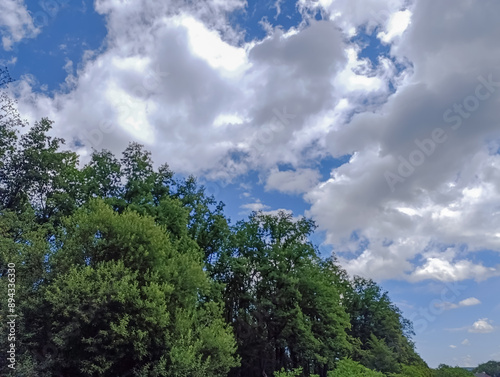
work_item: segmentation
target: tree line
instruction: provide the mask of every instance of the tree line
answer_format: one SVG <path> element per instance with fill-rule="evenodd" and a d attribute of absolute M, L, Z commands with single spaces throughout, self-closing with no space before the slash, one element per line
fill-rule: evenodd
<path fill-rule="evenodd" d="M 14 101 L 3 91 L 0 95 L 0 290 L 7 293 L 9 264 L 16 265 L 16 362 L 14 371 L 3 355 L 0 361 L 1 372 L 11 376 L 66 376 L 279 377 L 406 376 L 439 377 L 472 375 L 462 369 L 444 366 L 432 371 L 414 349 L 412 326 L 382 288 L 371 280 L 348 275 L 334 258 L 321 258 L 315 245 L 309 240 L 316 227 L 311 219 L 294 217 L 285 211 L 273 215 L 255 211 L 245 220 L 232 224 L 224 213 L 224 204 L 209 196 L 194 177 L 177 177 L 166 164 L 155 168 L 150 153 L 137 143 L 130 143 L 119 158 L 106 150 L 94 150 L 88 163 L 81 165 L 77 154 L 64 148 L 64 140 L 48 135 L 53 123 L 45 117 L 30 127 L 17 113 Z M 0 314 L 3 334 L 9 307 L 7 300 L 2 300 Z M 0 86 L 10 81 L 6 71 L 0 71 Z M 10 342 L 2 335 L 0 345 L 2 351 L 8 349 Z"/>

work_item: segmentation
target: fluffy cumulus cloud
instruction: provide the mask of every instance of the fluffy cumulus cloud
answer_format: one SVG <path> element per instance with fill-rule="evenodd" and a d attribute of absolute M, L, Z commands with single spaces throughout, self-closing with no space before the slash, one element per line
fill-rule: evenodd
<path fill-rule="evenodd" d="M 474 333 L 490 333 L 494 331 L 495 329 L 491 323 L 491 320 L 488 320 L 488 318 L 482 318 L 484 319 L 480 319 L 473 323 L 473 324 L 468 330 L 469 332 Z"/>
<path fill-rule="evenodd" d="M 406 30 L 391 46 L 391 52 L 398 60 L 411 62 L 412 74 L 405 77 L 393 95 L 374 111 L 355 114 L 345 126 L 328 132 L 326 144 L 333 156 L 352 154 L 350 162 L 332 171 L 331 178 L 307 193 L 305 197 L 312 204 L 309 214 L 318 220 L 320 226 L 327 231 L 327 242 L 334 244 L 343 257 L 344 262 L 350 271 L 378 278 L 403 277 L 415 281 L 429 279 L 452 281 L 467 279 L 481 280 L 500 274 L 500 266 L 476 264 L 468 254 L 481 249 L 500 250 L 500 185 L 500 166 L 498 122 L 498 107 L 500 100 L 500 72 L 497 62 L 500 57 L 500 49 L 493 47 L 500 30 L 492 14 L 500 10 L 500 4 L 489 0 L 481 8 L 468 1 L 448 1 L 436 2 L 421 0 L 410 6 L 411 19 Z M 351 235 L 354 230 L 359 237 L 354 246 Z"/>
<path fill-rule="evenodd" d="M 273 169 L 270 173 L 267 179 L 265 188 L 268 190 L 276 190 L 285 193 L 294 194 L 298 194 L 307 192 L 318 183 L 320 176 L 319 172 L 313 169 L 300 169 L 293 171 L 290 170 L 286 171 L 280 171 L 277 169 Z"/>
<path fill-rule="evenodd" d="M 443 281 L 457 281 L 469 279 L 475 279 L 479 281 L 485 280 L 491 277 L 500 275 L 499 267 L 487 267 L 475 264 L 467 260 L 459 260 L 455 262 L 448 261 L 438 258 L 428 258 L 423 266 L 417 267 L 411 276 L 411 281 L 416 281 L 428 279 L 435 279 Z"/>
<path fill-rule="evenodd" d="M 480 7 L 468 0 L 414 0 L 301 0 L 296 3 L 304 22 L 287 31 L 268 26 L 266 38 L 249 42 L 228 21 L 230 12 L 244 7 L 246 2 L 213 0 L 207 2 L 96 0 L 95 10 L 106 17 L 108 33 L 104 51 L 88 54 L 68 78 L 63 91 L 51 97 L 34 93 L 28 80 L 16 86 L 21 111 L 33 120 L 46 115 L 55 121 L 55 131 L 84 156 L 93 148 L 106 148 L 118 154 L 132 138 L 146 145 L 158 161 L 167 161 L 175 171 L 230 180 L 254 168 L 266 176 L 265 189 L 303 195 L 310 208 L 307 214 L 315 219 L 349 272 L 376 278 L 400 278 L 415 281 L 434 279 L 445 281 L 486 278 L 500 274 L 500 266 L 479 264 L 468 254 L 483 249 L 500 250 L 500 138 L 498 134 L 498 111 L 500 99 L 500 50 L 497 43 L 500 27 L 495 17 L 500 11 L 500 2 L 485 0 Z M 362 47 L 351 38 L 362 32 L 375 35 L 391 52 L 371 60 L 363 56 Z M 322 180 L 312 161 L 349 155 L 351 160 L 332 171 L 328 180 Z M 269 209 L 257 199 L 244 210 Z M 314 19 L 318 11 L 324 16 L 322 22 Z M 291 170 L 278 170 L 285 163 Z"/>
<path fill-rule="evenodd" d="M 0 33 L 2 45 L 4 50 L 11 50 L 14 43 L 18 42 L 24 38 L 28 38 L 36 36 L 40 31 L 35 25 L 31 14 L 29 13 L 23 0 L 2 0 L 0 3 Z"/>
<path fill-rule="evenodd" d="M 278 161 L 297 165 L 325 155 L 324 138 L 331 129 L 336 127 L 347 111 L 353 111 L 369 96 L 387 96 L 395 67 L 388 59 L 375 69 L 371 68 L 366 60 L 358 58 L 359 49 L 345 41 L 345 36 L 335 22 L 309 20 L 286 33 L 277 28 L 261 41 L 243 43 L 242 36 L 227 24 L 227 17 L 230 12 L 243 6 L 243 2 L 209 2 L 188 5 L 184 2 L 129 2 L 102 0 L 95 3 L 96 11 L 106 16 L 108 29 L 107 49 L 99 54 L 88 54 L 80 66 L 76 76 L 68 76 L 66 90 L 52 98 L 33 93 L 27 81 L 19 89 L 22 111 L 34 119 L 47 114 L 55 120 L 60 133 L 76 145 L 85 144 L 84 154 L 90 147 L 111 149 L 117 153 L 131 137 L 142 142 L 179 171 L 229 178 L 253 168 L 273 169 Z"/>
<path fill-rule="evenodd" d="M 143 1 L 130 2 L 102 0 L 95 2 L 96 11 L 106 16 L 108 30 L 106 50 L 99 54 L 89 54 L 80 65 L 76 75 L 69 80 L 65 91 L 49 97 L 33 93 L 28 81 L 18 87 L 21 110 L 33 119 L 49 115 L 55 122 L 56 131 L 76 145 L 85 144 L 80 153 L 85 154 L 92 147 L 121 152 L 129 139 L 138 140 L 151 149 L 158 160 L 167 160 L 176 171 L 200 174 L 221 178 L 231 178 L 252 168 L 273 168 L 279 161 L 297 166 L 319 154 L 310 148 L 326 132 L 318 122 L 318 114 L 330 112 L 340 100 L 341 85 L 334 82 L 336 75 L 346 67 L 347 59 L 342 34 L 333 22 L 312 21 L 286 33 L 277 28 L 261 41 L 243 43 L 243 36 L 228 25 L 227 18 L 230 12 L 243 6 L 243 1 L 214 1 L 189 4 L 185 2 Z"/>
<path fill-rule="evenodd" d="M 459 307 L 464 306 L 473 306 L 478 305 L 481 303 L 478 299 L 474 297 L 470 297 L 459 302 L 458 305 Z"/>

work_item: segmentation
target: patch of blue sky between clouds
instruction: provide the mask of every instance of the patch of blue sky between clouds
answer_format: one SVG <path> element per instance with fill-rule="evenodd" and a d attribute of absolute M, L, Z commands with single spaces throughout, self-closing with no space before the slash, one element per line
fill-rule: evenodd
<path fill-rule="evenodd" d="M 346 155 L 336 158 L 331 156 L 327 156 L 319 161 L 318 169 L 322 179 L 324 181 L 328 180 L 331 176 L 331 172 L 335 169 L 349 162 L 352 155 L 348 154 L 350 155 Z"/>
<path fill-rule="evenodd" d="M 475 264 L 481 263 L 486 267 L 495 268 L 500 265 L 500 256 L 498 251 L 484 249 L 477 251 L 468 254 L 468 258 Z"/>
<path fill-rule="evenodd" d="M 379 28 L 376 28 L 369 33 L 368 33 L 366 28 L 361 28 L 357 34 L 351 38 L 350 42 L 356 44 L 360 49 L 358 56 L 361 59 L 366 58 L 370 60 L 371 64 L 375 67 L 379 64 L 379 56 L 389 57 L 390 49 L 390 45 L 383 43 L 377 36 L 379 32 Z"/>
<path fill-rule="evenodd" d="M 358 31 L 349 41 L 352 44 L 356 45 L 359 50 L 358 53 L 358 59 L 368 59 L 372 69 L 372 74 L 376 75 L 377 70 L 381 67 L 382 62 L 382 58 L 387 59 L 391 61 L 395 69 L 394 76 L 396 79 L 407 69 L 412 68 L 412 65 L 408 62 L 404 64 L 396 59 L 391 53 L 391 43 L 384 42 L 380 39 L 384 36 L 379 27 L 377 27 L 370 31 L 368 31 L 366 27 L 361 27 Z M 397 89 L 393 78 L 388 83 L 389 89 L 389 93 L 393 94 Z M 375 103 L 376 106 L 380 106 L 384 101 Z M 369 105 L 368 102 L 363 105 Z M 369 72 L 367 76 L 371 76 Z"/>
<path fill-rule="evenodd" d="M 248 172 L 235 178 L 231 183 L 226 182 L 222 180 L 212 180 L 202 177 L 198 182 L 205 187 L 207 195 L 214 195 L 216 200 L 223 200 L 226 205 L 225 211 L 231 219 L 233 224 L 239 220 L 247 218 L 251 212 L 250 205 L 255 204 L 254 208 L 261 207 L 263 211 L 274 211 L 280 209 L 291 210 L 294 216 L 304 215 L 305 211 L 309 209 L 310 205 L 303 198 L 301 192 L 282 192 L 278 189 L 274 189 L 266 188 L 266 178 L 261 171 L 249 170 Z M 327 156 L 313 163 L 309 168 L 313 170 L 317 170 L 321 181 L 325 181 L 329 179 L 333 170 L 349 162 L 351 155 L 347 155 L 337 158 Z M 278 163 L 276 167 L 278 172 L 296 172 L 297 170 L 291 163 Z M 240 163 L 246 156 L 239 152 L 230 153 L 230 158 L 236 164 Z M 324 236 L 320 234 L 315 239 L 317 245 L 324 242 Z M 325 251 L 328 250 L 328 254 L 331 253 L 331 247 L 325 247 Z"/>
<path fill-rule="evenodd" d="M 245 42 L 249 42 L 256 39 L 261 40 L 267 36 L 267 31 L 263 24 L 266 23 L 270 25 L 274 28 L 279 27 L 286 32 L 290 29 L 299 25 L 302 21 L 302 16 L 297 7 L 296 1 L 278 0 L 247 0 L 247 6 L 232 13 L 229 18 L 231 24 L 235 29 L 243 31 Z"/>
<path fill-rule="evenodd" d="M 55 1 L 37 1 L 27 0 L 26 4 L 33 17 L 35 25 L 41 29 L 40 35 L 33 39 L 26 39 L 15 45 L 13 50 L 3 54 L 16 56 L 17 62 L 10 68 L 11 76 L 16 79 L 20 79 L 24 75 L 29 74 L 34 77 L 34 91 L 60 91 L 68 74 L 76 74 L 76 70 L 84 55 L 86 50 L 98 50 L 102 45 L 107 33 L 104 17 L 94 12 L 93 0 L 84 0 L 80 2 L 71 2 L 67 0 Z"/>
<path fill-rule="evenodd" d="M 261 210 L 265 212 L 283 209 L 284 210 L 292 211 L 294 217 L 302 215 L 309 206 L 300 196 L 294 196 L 294 200 L 290 200 L 289 196 L 283 194 L 275 190 L 266 190 L 261 174 L 254 170 L 250 170 L 245 174 L 240 176 L 231 183 L 225 182 L 221 180 L 210 180 L 202 178 L 197 181 L 205 187 L 205 191 L 207 195 L 213 195 L 217 201 L 222 200 L 226 206 L 225 211 L 226 216 L 230 218 L 233 225 L 240 220 L 247 219 L 253 210 Z"/>
<path fill-rule="evenodd" d="M 303 215 L 308 206 L 306 202 L 299 196 L 294 196 L 294 200 L 290 200 L 288 196 L 275 190 L 265 190 L 265 182 L 263 182 L 263 177 L 257 171 L 250 171 L 244 178 L 244 182 L 250 189 L 245 191 L 251 196 L 242 195 L 242 203 L 240 206 L 248 203 L 255 202 L 255 200 L 259 200 L 264 206 L 263 211 L 271 211 L 281 209 L 291 210 L 294 216 Z"/>

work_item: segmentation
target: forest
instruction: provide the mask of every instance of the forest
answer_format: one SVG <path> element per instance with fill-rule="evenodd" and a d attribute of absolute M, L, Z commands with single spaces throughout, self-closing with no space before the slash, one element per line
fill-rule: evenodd
<path fill-rule="evenodd" d="M 304 376 L 327 377 L 361 376 L 420 377 L 473 376 L 470 371 L 445 365 L 431 370 L 416 351 L 411 324 L 380 286 L 372 280 L 348 275 L 334 257 L 322 258 L 310 238 L 315 229 L 314 221 L 284 211 L 274 214 L 254 212 L 245 220 L 232 224 L 224 213 L 224 204 L 206 193 L 195 177 L 177 177 L 167 164 L 153 165 L 151 154 L 142 145 L 131 142 L 119 157 L 106 150 L 95 150 L 85 164 L 80 163 L 80 156 L 66 148 L 63 139 L 50 136 L 52 122 L 45 118 L 29 126 L 16 111 L 15 101 L 3 90 L 0 99 L 0 286 L 2 298 L 0 315 L 2 327 L 0 368 L 3 376 L 65 376 L 280 377 Z M 2 87 L 10 81 L 2 70 Z"/>

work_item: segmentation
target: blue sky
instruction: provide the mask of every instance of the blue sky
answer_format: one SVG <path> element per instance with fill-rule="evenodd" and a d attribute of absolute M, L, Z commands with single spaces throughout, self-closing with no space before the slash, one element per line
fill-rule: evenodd
<path fill-rule="evenodd" d="M 156 163 L 168 162 L 172 169 L 182 175 L 194 174 L 223 203 L 233 224 L 255 210 L 272 211 L 283 209 L 313 218 L 319 227 L 313 239 L 324 257 L 334 251 L 347 272 L 376 279 L 415 325 L 417 350 L 433 368 L 442 363 L 469 367 L 499 357 L 500 303 L 497 293 L 500 282 L 500 146 L 498 120 L 500 69 L 498 1 L 486 0 L 480 6 L 465 0 L 309 0 L 287 1 L 238 0 L 195 2 L 172 0 L 80 0 L 3 0 L 0 4 L 0 61 L 18 81 L 9 88 L 18 99 L 19 111 L 32 122 L 46 116 L 55 121 L 53 133 L 65 138 L 68 146 L 87 159 L 91 148 L 107 148 L 118 155 L 132 139 L 151 149 Z"/>

